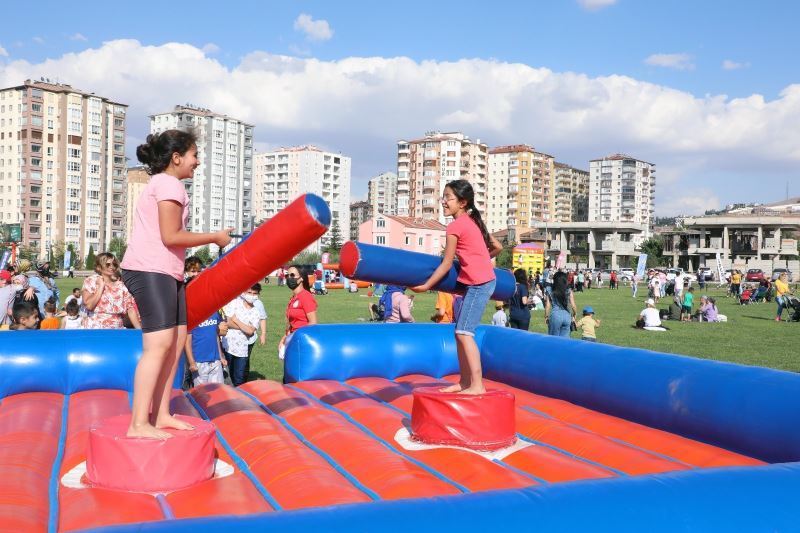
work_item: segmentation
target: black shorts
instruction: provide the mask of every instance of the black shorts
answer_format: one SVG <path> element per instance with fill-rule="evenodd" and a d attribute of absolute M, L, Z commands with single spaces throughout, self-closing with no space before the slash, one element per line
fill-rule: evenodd
<path fill-rule="evenodd" d="M 171 276 L 160 273 L 126 270 L 122 270 L 122 277 L 126 286 L 136 301 L 144 333 L 163 330 L 187 324 L 185 293 L 185 284 Z"/>

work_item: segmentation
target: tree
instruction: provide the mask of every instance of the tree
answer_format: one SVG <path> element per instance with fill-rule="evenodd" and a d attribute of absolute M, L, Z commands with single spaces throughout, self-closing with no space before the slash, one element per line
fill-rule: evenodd
<path fill-rule="evenodd" d="M 502 251 L 496 256 L 496 268 L 502 268 L 511 269 L 513 266 L 513 255 L 512 251 L 514 246 L 513 244 L 504 246 Z"/>
<path fill-rule="evenodd" d="M 85 264 L 85 268 L 88 270 L 93 271 L 95 267 L 95 254 L 93 249 L 93 245 L 90 244 L 89 250 L 86 257 Z"/>
<path fill-rule="evenodd" d="M 315 265 L 321 261 L 321 257 L 319 253 L 308 251 L 306 250 L 299 253 L 292 261 L 293 264 L 306 265 Z"/>
<path fill-rule="evenodd" d="M 647 267 L 667 266 L 669 259 L 663 256 L 663 243 L 661 238 L 653 237 L 642 242 L 640 246 L 641 252 L 647 254 Z"/>
<path fill-rule="evenodd" d="M 339 251 L 342 245 L 341 231 L 339 226 L 338 219 L 334 218 L 332 225 L 329 231 L 329 239 L 328 244 L 323 251 L 333 254 L 335 253 L 338 256 Z"/>
<path fill-rule="evenodd" d="M 66 247 L 64 241 L 57 240 L 51 245 L 49 258 L 51 265 L 51 270 L 61 270 L 63 266 L 64 258 Z"/>
<path fill-rule="evenodd" d="M 38 260 L 39 256 L 39 247 L 25 244 L 20 244 L 17 249 L 17 259 L 26 259 L 34 263 Z"/>
<path fill-rule="evenodd" d="M 116 260 L 121 260 L 124 255 L 127 248 L 127 244 L 125 239 L 121 237 L 113 237 L 109 243 L 108 247 L 108 251 L 114 255 L 118 259 Z"/>
<path fill-rule="evenodd" d="M 209 246 L 206 245 L 198 249 L 193 255 L 198 258 L 206 266 L 210 264 L 214 259 L 211 254 Z"/>

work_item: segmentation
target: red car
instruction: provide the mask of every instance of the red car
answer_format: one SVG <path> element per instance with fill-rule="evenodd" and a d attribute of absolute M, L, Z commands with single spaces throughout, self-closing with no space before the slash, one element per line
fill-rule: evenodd
<path fill-rule="evenodd" d="M 764 277 L 764 272 L 760 269 L 749 269 L 746 274 L 745 281 L 750 282 L 759 282 L 763 280 L 765 276 Z"/>

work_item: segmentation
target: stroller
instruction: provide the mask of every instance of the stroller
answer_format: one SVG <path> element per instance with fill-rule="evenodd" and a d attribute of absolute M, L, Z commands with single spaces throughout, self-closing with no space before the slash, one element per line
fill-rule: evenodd
<path fill-rule="evenodd" d="M 757 290 L 750 288 L 745 288 L 739 296 L 739 303 L 742 305 L 747 305 L 756 302 L 756 298 Z"/>
<path fill-rule="evenodd" d="M 789 320 L 793 322 L 800 322 L 800 299 L 792 295 L 787 295 L 789 296 L 785 296 L 786 303 L 786 307 L 792 310 Z"/>

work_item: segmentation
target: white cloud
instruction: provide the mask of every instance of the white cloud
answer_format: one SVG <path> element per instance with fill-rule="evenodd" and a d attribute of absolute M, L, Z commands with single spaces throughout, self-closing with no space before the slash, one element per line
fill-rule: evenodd
<path fill-rule="evenodd" d="M 45 40 L 42 38 L 38 36 L 34 36 L 31 40 L 37 44 L 41 44 L 40 45 L 45 43 Z"/>
<path fill-rule="evenodd" d="M 691 61 L 692 57 L 688 54 L 682 53 L 677 53 L 675 54 L 653 54 L 647 57 L 644 62 L 649 65 L 674 69 L 679 70 L 692 70 L 696 67 Z"/>
<path fill-rule="evenodd" d="M 577 0 L 580 6 L 589 11 L 594 11 L 602 9 L 608 7 L 617 3 L 617 0 Z"/>
<path fill-rule="evenodd" d="M 6 49 L 0 45 L 0 57 L 8 57 L 9 54 L 8 53 Z"/>
<path fill-rule="evenodd" d="M 749 62 L 738 62 L 731 60 L 725 59 L 722 64 L 722 68 L 725 70 L 734 70 L 751 67 Z"/>
<path fill-rule="evenodd" d="M 254 123 L 257 146 L 284 146 L 311 142 L 353 157 L 353 195 L 362 194 L 365 183 L 361 178 L 395 167 L 396 140 L 418 136 L 431 129 L 458 129 L 491 145 L 529 143 L 567 163 L 586 169 L 590 159 L 622 151 L 658 164 L 657 213 L 664 214 L 699 209 L 712 203 L 773 200 L 800 163 L 800 84 L 788 86 L 770 101 L 757 94 L 737 99 L 718 94 L 700 97 L 672 88 L 617 75 L 598 77 L 489 60 L 417 61 L 403 57 L 352 57 L 334 61 L 252 52 L 228 68 L 193 45 L 174 43 L 148 47 L 133 40 L 116 40 L 94 48 L 35 63 L 15 59 L 0 64 L 0 87 L 14 86 L 44 73 L 74 86 L 130 105 L 128 131 L 130 138 L 144 138 L 150 123 L 146 115 L 171 109 L 175 104 L 190 102 Z M 702 198 L 702 205 L 686 201 L 687 197 Z M 759 187 L 752 189 L 752 177 L 758 178 Z M 128 153 L 135 148 L 129 139 Z"/>
<path fill-rule="evenodd" d="M 723 205 L 718 196 L 717 192 L 705 187 L 694 187 L 686 190 L 681 194 L 667 196 L 666 201 L 659 206 L 663 212 L 673 214 L 701 214 L 708 210 L 716 209 L 720 209 Z"/>
<path fill-rule="evenodd" d="M 88 41 L 87 37 L 86 37 L 82 34 L 78 32 L 70 36 L 69 39 L 73 41 L 77 41 L 84 42 Z"/>
<path fill-rule="evenodd" d="M 211 55 L 215 54 L 220 51 L 220 47 L 213 42 L 209 42 L 204 45 L 201 49 L 203 53 L 207 55 Z"/>
<path fill-rule="evenodd" d="M 303 13 L 294 21 L 294 29 L 305 34 L 306 38 L 312 41 L 323 41 L 331 39 L 334 33 L 327 21 L 323 19 L 314 20 L 311 15 Z"/>

